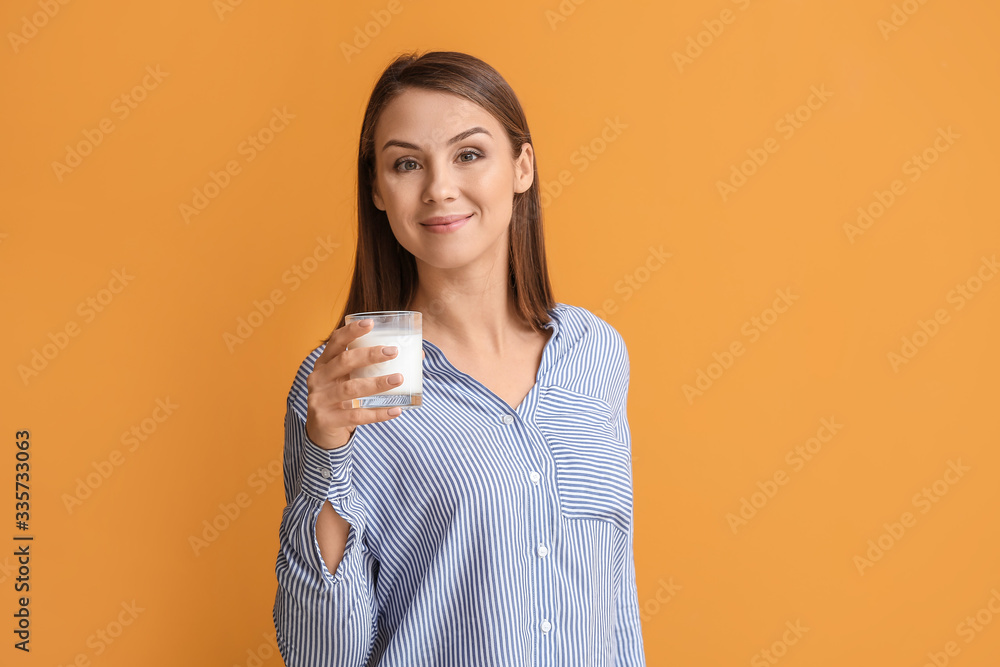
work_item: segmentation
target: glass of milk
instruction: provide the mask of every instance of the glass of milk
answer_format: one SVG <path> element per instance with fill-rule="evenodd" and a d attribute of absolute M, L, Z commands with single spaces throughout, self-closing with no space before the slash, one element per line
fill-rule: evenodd
<path fill-rule="evenodd" d="M 347 344 L 347 349 L 374 346 L 397 346 L 398 352 L 396 356 L 386 361 L 367 365 L 351 371 L 350 378 L 368 378 L 401 373 L 404 380 L 401 384 L 386 391 L 354 400 L 355 406 L 366 408 L 399 407 L 408 409 L 420 406 L 422 401 L 422 320 L 420 311 L 376 311 L 346 315 L 345 325 L 357 320 L 371 319 L 373 323 L 372 330 Z"/>

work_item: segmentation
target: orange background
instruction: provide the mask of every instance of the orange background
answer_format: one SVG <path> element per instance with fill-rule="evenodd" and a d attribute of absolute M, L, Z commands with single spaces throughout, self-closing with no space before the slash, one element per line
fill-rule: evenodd
<path fill-rule="evenodd" d="M 279 471 L 286 395 L 298 364 L 330 329 L 345 297 L 354 249 L 355 159 L 362 112 L 376 77 L 397 53 L 411 49 L 468 51 L 497 67 L 527 110 L 545 191 L 547 245 L 557 300 L 598 311 L 629 344 L 638 589 L 649 665 L 768 664 L 765 649 L 783 665 L 924 665 L 933 657 L 964 667 L 1000 665 L 1000 619 L 986 606 L 1000 585 L 1000 457 L 997 453 L 1000 285 L 987 264 L 1000 250 L 997 216 L 1000 10 L 992 3 L 718 0 L 683 2 L 428 2 L 367 3 L 71 2 L 12 0 L 0 7 L 3 159 L 0 163 L 0 278 L 4 307 L 2 398 L 0 598 L 3 664 L 280 665 L 269 644 L 278 528 L 285 497 Z M 13 650 L 14 534 L 31 535 L 31 653 Z M 14 433 L 31 430 L 31 522 L 26 534 L 14 528 Z M 187 222 L 181 209 L 232 161 L 239 171 Z M 239 344 L 224 337 L 277 290 L 280 301 Z M 112 130 L 69 172 L 52 167 L 103 124 Z M 274 108 L 292 115 L 260 151 L 242 144 L 271 123 Z M 225 525 L 220 504 L 238 517 L 203 546 L 205 521 Z M 350 55 L 343 50 L 367 25 L 374 37 Z M 866 229 L 854 229 L 860 206 L 877 213 Z M 45 348 L 38 374 L 21 374 Z M 121 439 L 135 427 L 145 440 Z"/>

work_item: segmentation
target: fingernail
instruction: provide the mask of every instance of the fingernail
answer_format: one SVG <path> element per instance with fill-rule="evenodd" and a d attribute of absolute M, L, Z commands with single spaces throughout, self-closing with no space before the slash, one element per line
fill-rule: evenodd
<path fill-rule="evenodd" d="M 389 408 L 387 412 L 390 416 L 394 416 L 398 415 L 402 412 L 402 408 L 398 407 L 391 407 L 393 408 Z"/>
<path fill-rule="evenodd" d="M 385 346 L 382 350 L 383 354 L 387 355 L 387 356 L 391 355 L 396 354 L 398 350 L 397 346 Z"/>
<path fill-rule="evenodd" d="M 373 325 L 373 320 L 369 319 L 364 319 L 366 320 L 361 320 L 359 324 L 362 328 L 366 328 Z"/>
<path fill-rule="evenodd" d="M 402 381 L 402 376 L 399 372 L 389 376 L 388 381 L 391 383 L 398 383 Z"/>

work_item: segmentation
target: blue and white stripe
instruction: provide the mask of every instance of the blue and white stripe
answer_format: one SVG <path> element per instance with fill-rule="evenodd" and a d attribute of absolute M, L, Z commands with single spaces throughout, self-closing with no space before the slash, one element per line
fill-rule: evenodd
<path fill-rule="evenodd" d="M 550 312 L 553 332 L 544 349 L 536 383 L 516 410 L 472 377 L 454 368 L 436 345 L 424 340 L 423 406 L 385 422 L 359 425 L 345 447 L 326 452 L 306 438 L 307 378 L 324 346 L 315 349 L 301 364 L 289 394 L 285 420 L 284 477 L 287 505 L 282 516 L 276 572 L 278 583 L 273 614 L 279 648 L 288 667 L 412 667 L 645 666 L 634 568 L 631 454 L 626 408 L 630 359 L 623 339 L 613 327 L 584 309 L 560 303 Z M 325 567 L 315 536 L 315 520 L 325 499 L 351 524 L 345 555 L 334 574 Z"/>

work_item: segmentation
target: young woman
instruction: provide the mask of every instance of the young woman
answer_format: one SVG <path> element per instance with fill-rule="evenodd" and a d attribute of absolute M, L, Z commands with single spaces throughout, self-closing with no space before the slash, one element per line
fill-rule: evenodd
<path fill-rule="evenodd" d="M 379 346 L 345 350 L 348 343 L 369 330 L 362 321 L 338 328 L 302 362 L 289 393 L 285 420 L 284 477 L 287 503 L 279 529 L 278 586 L 273 613 L 279 648 L 288 667 L 437 666 L 636 666 L 645 664 L 634 569 L 630 437 L 626 411 L 630 359 L 620 334 L 584 308 L 554 302 L 546 269 L 538 177 L 528 124 L 516 95 L 492 66 L 457 51 L 402 55 L 387 68 L 375 86 L 362 123 L 358 161 L 358 242 L 352 283 L 343 314 L 381 310 L 419 310 L 423 319 L 423 404 L 413 410 L 353 408 L 352 399 L 384 391 L 402 382 L 399 376 L 349 380 L 350 370 L 392 358 L 396 350 Z"/>

